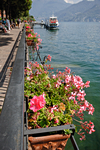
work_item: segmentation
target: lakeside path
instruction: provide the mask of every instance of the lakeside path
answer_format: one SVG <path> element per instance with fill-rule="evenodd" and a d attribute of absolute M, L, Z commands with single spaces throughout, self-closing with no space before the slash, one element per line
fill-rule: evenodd
<path fill-rule="evenodd" d="M 4 33 L 0 32 L 0 109 L 2 109 L 5 97 L 9 82 L 10 78 L 11 70 L 13 66 L 17 51 L 21 37 L 21 32 L 23 28 L 24 24 L 23 22 L 20 26 L 20 28 L 17 27 L 17 26 L 8 33 Z"/>

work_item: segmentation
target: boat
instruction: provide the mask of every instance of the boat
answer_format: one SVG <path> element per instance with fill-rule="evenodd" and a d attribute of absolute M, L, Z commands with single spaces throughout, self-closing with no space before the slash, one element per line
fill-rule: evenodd
<path fill-rule="evenodd" d="M 59 29 L 59 23 L 57 17 L 56 18 L 53 14 L 52 17 L 50 17 L 48 21 L 47 19 L 45 23 L 46 27 L 46 28 L 51 29 Z"/>

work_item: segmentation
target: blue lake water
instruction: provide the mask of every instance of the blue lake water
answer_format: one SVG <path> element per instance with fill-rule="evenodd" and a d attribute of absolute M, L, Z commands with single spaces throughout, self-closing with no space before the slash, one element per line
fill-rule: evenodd
<path fill-rule="evenodd" d="M 80 141 L 78 136 L 75 133 L 75 138 L 80 150 L 99 150 L 100 148 L 100 23 L 90 23 L 83 22 L 85 23 L 79 22 L 60 22 L 60 25 L 59 30 L 52 31 L 44 29 L 39 26 L 35 26 L 34 28 L 34 32 L 37 32 L 42 40 L 42 49 L 40 49 L 40 53 L 42 57 L 42 58 L 46 55 L 50 54 L 52 56 L 52 60 L 51 63 L 54 70 L 58 70 L 62 71 L 66 68 L 64 67 L 69 67 L 73 73 L 74 72 L 76 73 L 74 74 L 81 76 L 84 82 L 89 81 L 90 81 L 90 87 L 86 89 L 86 100 L 87 100 L 91 103 L 92 103 L 95 108 L 94 116 L 85 114 L 85 119 L 94 122 L 96 131 L 90 135 L 86 135 L 86 140 L 84 141 Z M 73 150 L 73 147 L 69 139 L 68 143 L 66 147 L 66 150 Z"/>

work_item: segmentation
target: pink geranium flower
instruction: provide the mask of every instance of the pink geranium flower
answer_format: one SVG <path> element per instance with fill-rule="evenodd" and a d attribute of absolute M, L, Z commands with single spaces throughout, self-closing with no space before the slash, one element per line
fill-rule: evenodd
<path fill-rule="evenodd" d="M 32 37 L 32 34 L 28 34 L 28 37 Z"/>
<path fill-rule="evenodd" d="M 54 121 L 55 124 L 59 123 L 59 120 L 56 118 Z"/>
<path fill-rule="evenodd" d="M 89 85 L 90 81 L 87 81 L 85 84 L 86 89 L 87 87 L 91 87 Z"/>
<path fill-rule="evenodd" d="M 30 29 L 30 26 L 26 26 L 26 29 Z"/>
<path fill-rule="evenodd" d="M 47 60 L 51 61 L 51 56 L 49 54 L 47 57 Z"/>
<path fill-rule="evenodd" d="M 46 103 L 45 99 L 44 94 L 43 94 L 39 96 L 35 96 L 31 99 L 30 104 L 30 109 L 34 111 L 32 112 L 36 112 L 42 108 L 43 108 Z"/>

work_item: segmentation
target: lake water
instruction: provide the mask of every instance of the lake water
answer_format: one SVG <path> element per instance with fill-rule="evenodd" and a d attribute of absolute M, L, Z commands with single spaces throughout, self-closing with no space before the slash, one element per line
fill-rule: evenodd
<path fill-rule="evenodd" d="M 81 76 L 85 83 L 88 79 L 90 82 L 90 87 L 86 89 L 86 99 L 91 103 L 92 103 L 95 108 L 94 116 L 90 115 L 85 115 L 86 120 L 91 120 L 95 125 L 95 129 L 96 131 L 90 135 L 86 135 L 86 140 L 84 141 L 80 141 L 78 136 L 75 133 L 75 138 L 80 150 L 99 150 L 100 148 L 100 23 L 89 23 L 83 22 L 85 23 L 60 22 L 60 25 L 59 30 L 52 31 L 44 29 L 39 26 L 34 26 L 34 31 L 38 33 L 38 35 L 39 33 L 42 40 L 42 49 L 40 49 L 40 52 L 42 57 L 49 54 L 53 57 L 51 63 L 54 70 L 58 69 L 58 70 L 62 71 L 64 70 L 66 66 L 70 68 L 72 72 L 75 72 L 75 74 Z M 73 147 L 69 139 L 68 143 L 66 147 L 66 150 L 73 150 Z"/>

